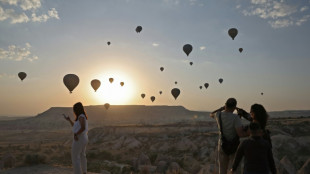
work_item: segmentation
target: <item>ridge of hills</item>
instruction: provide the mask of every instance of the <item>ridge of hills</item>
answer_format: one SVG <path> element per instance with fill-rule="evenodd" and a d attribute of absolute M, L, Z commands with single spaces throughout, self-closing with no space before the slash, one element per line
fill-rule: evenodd
<path fill-rule="evenodd" d="M 137 125 L 159 125 L 183 122 L 208 121 L 212 120 L 209 116 L 210 112 L 202 111 L 191 111 L 182 106 L 177 106 L 157 105 L 153 106 L 139 105 L 111 105 L 108 110 L 102 105 L 91 105 L 89 106 L 85 106 L 85 110 L 89 118 L 89 127 L 91 128 L 101 126 L 114 126 Z M 0 121 L 0 130 L 18 130 L 22 129 L 37 130 L 49 130 L 70 129 L 68 122 L 63 118 L 63 114 L 69 115 L 72 121 L 74 118 L 72 107 L 51 107 L 51 108 L 35 116 L 13 120 Z M 269 112 L 270 118 L 306 117 L 310 116 L 310 110 L 288 110 L 286 111 L 277 111 Z"/>
<path fill-rule="evenodd" d="M 115 125 L 119 126 L 122 125 L 149 125 L 168 124 L 178 122 L 182 122 L 198 120 L 211 120 L 209 117 L 209 112 L 191 111 L 182 106 L 156 106 L 134 105 L 111 105 L 108 110 L 102 105 L 97 105 L 93 106 L 85 106 L 85 110 L 89 118 L 89 128 L 100 126 Z M 74 118 L 72 107 L 51 107 L 51 108 L 41 113 L 36 116 L 23 119 L 14 120 L 6 121 L 0 121 L 0 129 L 6 130 L 17 129 L 36 129 L 40 130 L 49 129 L 70 129 L 68 122 L 63 118 L 63 114 L 69 115 L 72 121 Z"/>

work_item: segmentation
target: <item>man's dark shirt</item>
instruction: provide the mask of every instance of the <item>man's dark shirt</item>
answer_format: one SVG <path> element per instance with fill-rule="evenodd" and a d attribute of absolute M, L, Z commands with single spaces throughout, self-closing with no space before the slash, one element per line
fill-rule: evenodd
<path fill-rule="evenodd" d="M 276 169 L 270 144 L 265 140 L 259 136 L 251 136 L 251 137 L 243 141 L 239 146 L 234 160 L 233 167 L 232 167 L 235 172 L 243 156 L 245 156 L 244 165 L 244 170 L 248 172 L 267 172 L 267 174 L 269 170 L 274 174 L 276 173 Z"/>

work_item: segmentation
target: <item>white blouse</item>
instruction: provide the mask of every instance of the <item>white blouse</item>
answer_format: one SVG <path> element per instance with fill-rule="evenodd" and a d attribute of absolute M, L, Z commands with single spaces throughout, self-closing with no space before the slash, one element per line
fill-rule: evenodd
<path fill-rule="evenodd" d="M 77 133 L 81 128 L 81 125 L 79 119 L 81 117 L 85 119 L 85 130 L 79 135 L 87 135 L 88 131 L 88 120 L 87 120 L 85 115 L 84 114 L 80 114 L 82 115 L 79 115 L 78 120 L 74 122 L 73 129 L 73 133 Z"/>

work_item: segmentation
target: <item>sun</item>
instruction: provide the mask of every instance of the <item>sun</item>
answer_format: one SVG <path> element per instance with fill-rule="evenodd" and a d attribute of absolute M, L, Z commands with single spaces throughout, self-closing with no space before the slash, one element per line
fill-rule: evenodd
<path fill-rule="evenodd" d="M 112 105 L 122 105 L 127 104 L 132 100 L 134 91 L 134 84 L 131 78 L 127 76 L 120 73 L 104 73 L 106 74 L 99 76 L 102 78 L 97 78 L 101 83 L 100 87 L 95 93 L 93 89 L 92 88 L 93 97 L 101 104 L 108 103 Z M 113 82 L 108 81 L 111 78 L 113 78 Z M 122 81 L 123 82 L 123 86 L 121 86 Z"/>

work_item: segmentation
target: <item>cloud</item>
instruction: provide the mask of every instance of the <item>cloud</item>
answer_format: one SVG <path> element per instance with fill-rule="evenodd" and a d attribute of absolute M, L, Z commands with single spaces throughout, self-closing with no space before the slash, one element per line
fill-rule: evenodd
<path fill-rule="evenodd" d="M 303 12 L 309 9 L 309 7 L 307 6 L 305 6 L 301 8 L 300 11 Z"/>
<path fill-rule="evenodd" d="M 30 50 L 31 48 L 31 46 L 28 42 L 27 44 L 26 42 L 25 47 L 21 47 L 14 45 L 10 45 L 7 50 L 2 48 L 0 48 L 0 60 L 3 59 L 11 60 L 16 61 L 18 61 L 27 60 L 31 62 L 37 60 L 38 60 L 38 56 L 32 54 Z"/>
<path fill-rule="evenodd" d="M 301 24 L 309 20 L 310 19 L 310 15 L 306 15 L 304 16 L 296 22 L 297 27 L 298 26 L 303 25 Z"/>
<path fill-rule="evenodd" d="M 266 19 L 273 29 L 274 28 L 281 28 L 300 24 L 300 25 L 308 20 L 308 18 L 306 18 L 299 13 L 306 11 L 309 8 L 306 6 L 300 7 L 296 4 L 292 3 L 296 1 L 272 0 L 251 0 L 249 4 L 250 5 L 243 5 L 243 9 L 239 7 L 239 5 L 236 6 L 237 9 L 241 10 L 242 14 L 246 16 L 257 16 L 263 19 Z"/>
<path fill-rule="evenodd" d="M 160 45 L 157 43 L 152 43 L 152 46 L 157 47 Z"/>
<path fill-rule="evenodd" d="M 202 7 L 203 5 L 204 7 L 205 0 L 163 0 L 163 3 L 165 3 L 165 5 L 178 5 L 182 3 L 183 4 L 194 6 L 194 5 Z"/>
<path fill-rule="evenodd" d="M 3 9 L 0 5 L 0 21 L 7 20 L 5 19 L 10 19 L 12 24 L 18 23 L 22 23 L 30 21 L 29 20 L 28 16 L 24 13 L 19 13 L 21 14 L 16 13 L 14 9 Z"/>
<path fill-rule="evenodd" d="M 205 46 L 201 46 L 200 49 L 201 50 L 205 50 L 207 48 Z"/>
<path fill-rule="evenodd" d="M 52 8 L 45 14 L 38 15 L 36 11 L 37 11 L 37 9 L 41 8 L 41 0 L 0 0 L 0 3 L 1 3 L 9 6 L 8 8 L 4 8 L 0 5 L 0 21 L 9 20 L 10 20 L 10 23 L 14 24 L 18 23 L 37 22 L 46 22 L 47 20 L 52 18 L 59 19 L 58 12 L 55 8 Z M 18 8 L 18 11 L 14 11 L 17 10 Z"/>
<path fill-rule="evenodd" d="M 7 78 L 16 78 L 16 75 L 10 75 L 5 73 L 1 73 L 0 75 L 0 79 Z"/>

